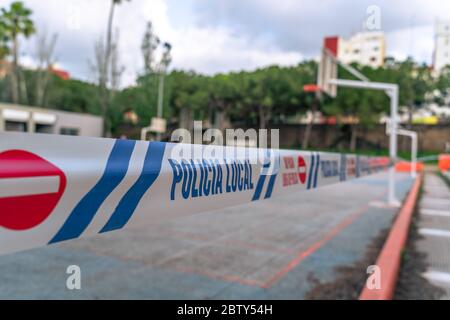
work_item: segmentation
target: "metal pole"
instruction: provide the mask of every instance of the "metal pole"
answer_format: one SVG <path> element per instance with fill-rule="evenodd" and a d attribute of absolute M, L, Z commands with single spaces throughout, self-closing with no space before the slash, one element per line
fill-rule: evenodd
<path fill-rule="evenodd" d="M 390 142 L 390 156 L 392 165 L 389 171 L 388 196 L 388 201 L 389 205 L 394 206 L 398 205 L 400 203 L 396 198 L 395 191 L 395 163 L 397 159 L 397 128 L 398 124 L 397 122 L 398 100 L 398 86 L 396 85 L 389 90 L 389 94 L 391 102 L 391 112 L 390 116 L 391 120 L 390 123 L 391 127 Z"/>
<path fill-rule="evenodd" d="M 385 91 L 390 98 L 390 124 L 389 153 L 391 161 L 393 166 L 389 169 L 388 190 L 388 204 L 392 206 L 397 206 L 401 203 L 396 199 L 395 190 L 395 163 L 397 159 L 397 129 L 398 125 L 397 121 L 398 105 L 398 98 L 399 90 L 397 84 L 393 84 L 374 82 L 359 81 L 340 79 L 330 79 L 329 83 L 339 86 L 357 88 L 379 90 Z"/>
<path fill-rule="evenodd" d="M 411 138 L 411 175 L 414 179 L 416 176 L 416 168 L 417 158 L 418 140 L 417 133 L 413 131 L 404 129 L 398 129 L 398 134 L 400 135 L 407 136 Z"/>
<path fill-rule="evenodd" d="M 331 79 L 328 81 L 330 84 L 334 84 L 338 86 L 356 88 L 369 89 L 385 91 L 390 95 L 388 92 L 390 92 L 396 89 L 397 89 L 398 92 L 398 86 L 395 84 L 388 83 L 372 82 L 368 82 L 356 80 L 338 79 Z"/>
<path fill-rule="evenodd" d="M 344 63 L 343 63 L 335 57 L 333 53 L 329 52 L 331 51 L 327 49 L 323 49 L 325 50 L 327 55 L 334 61 L 334 63 L 339 65 L 342 67 L 354 76 L 360 80 L 364 82 L 370 82 L 370 79 L 356 69 Z M 321 66 L 322 65 L 319 65 L 319 69 Z"/>
<path fill-rule="evenodd" d="M 412 148 L 411 146 L 412 154 L 412 169 L 411 176 L 414 178 L 416 178 L 417 166 L 417 146 L 418 148 L 417 134 L 415 133 L 411 135 L 412 141 Z"/>
<path fill-rule="evenodd" d="M 397 120 L 398 98 L 398 87 L 394 86 L 390 91 L 391 108 L 390 112 L 391 124 L 390 149 L 390 154 L 391 160 L 396 161 L 397 157 L 397 130 L 398 124 Z"/>

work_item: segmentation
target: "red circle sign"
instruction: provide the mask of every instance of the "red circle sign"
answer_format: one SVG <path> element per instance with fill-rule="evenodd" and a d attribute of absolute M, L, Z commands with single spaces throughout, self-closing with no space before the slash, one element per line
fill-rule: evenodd
<path fill-rule="evenodd" d="M 51 163 L 44 159 L 30 152 L 21 150 L 10 150 L 0 153 L 0 226 L 14 230 L 24 230 L 32 228 L 43 222 L 51 213 L 60 199 L 64 191 L 66 184 L 66 178 L 63 172 Z"/>
<path fill-rule="evenodd" d="M 306 164 L 304 159 L 302 156 L 298 156 L 298 172 L 299 178 L 302 184 L 304 184 L 306 180 Z"/>

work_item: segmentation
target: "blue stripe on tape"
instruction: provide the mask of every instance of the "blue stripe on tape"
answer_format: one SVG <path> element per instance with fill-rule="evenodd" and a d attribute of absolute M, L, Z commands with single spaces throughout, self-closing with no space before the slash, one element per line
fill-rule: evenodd
<path fill-rule="evenodd" d="M 144 167 L 138 179 L 122 198 L 108 221 L 99 233 L 120 229 L 125 226 L 133 214 L 141 199 L 146 192 L 156 180 L 160 173 L 165 147 L 165 143 L 159 142 L 151 142 L 148 147 L 144 162 Z"/>
<path fill-rule="evenodd" d="M 277 175 L 275 174 L 270 177 L 270 178 L 266 192 L 264 199 L 270 198 L 273 190 L 274 185 L 276 178 Z"/>
<path fill-rule="evenodd" d="M 260 196 L 263 186 L 265 181 L 266 175 L 264 175 L 260 174 L 260 175 L 256 188 L 254 195 L 252 199 L 252 201 L 258 200 Z"/>
<path fill-rule="evenodd" d="M 315 159 L 315 155 L 313 152 L 311 155 L 311 162 L 309 170 L 308 178 L 307 183 L 307 189 L 310 189 L 311 185 L 312 177 L 314 170 Z"/>
<path fill-rule="evenodd" d="M 316 157 L 316 166 L 314 176 L 314 188 L 318 187 L 317 186 L 318 173 L 320 165 L 320 154 L 317 154 Z"/>
<path fill-rule="evenodd" d="M 131 156 L 135 145 L 135 141 L 129 140 L 116 140 L 111 152 L 107 161 L 106 167 L 102 176 L 95 186 L 87 193 L 75 207 L 63 225 L 58 232 L 49 243 L 53 243 L 79 237 L 90 223 L 103 202 L 124 178 L 126 174 Z"/>

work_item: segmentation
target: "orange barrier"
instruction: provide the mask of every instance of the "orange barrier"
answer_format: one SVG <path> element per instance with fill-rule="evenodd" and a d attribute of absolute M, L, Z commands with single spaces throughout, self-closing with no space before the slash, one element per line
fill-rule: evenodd
<path fill-rule="evenodd" d="M 411 169 L 412 163 L 410 162 L 403 161 L 401 162 L 396 163 L 395 168 L 397 172 L 411 172 Z M 422 162 L 416 162 L 416 168 L 415 166 L 416 172 L 420 172 L 423 171 L 424 165 Z"/>
<path fill-rule="evenodd" d="M 418 195 L 420 186 L 422 179 L 422 175 L 419 175 L 416 179 L 414 184 L 409 194 L 394 223 L 387 239 L 375 264 L 380 268 L 381 274 L 381 284 L 380 289 L 369 289 L 366 285 L 360 295 L 359 300 L 389 300 L 393 298 L 401 262 L 401 253 L 406 243 L 410 224 L 415 205 Z"/>
<path fill-rule="evenodd" d="M 439 162 L 438 164 L 439 168 L 442 172 L 446 172 L 446 171 L 450 170 L 450 154 L 443 154 L 439 155 Z"/>

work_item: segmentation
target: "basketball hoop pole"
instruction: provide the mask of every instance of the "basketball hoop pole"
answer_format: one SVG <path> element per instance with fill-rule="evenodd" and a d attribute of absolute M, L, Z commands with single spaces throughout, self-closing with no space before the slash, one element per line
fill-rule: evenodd
<path fill-rule="evenodd" d="M 383 91 L 387 94 L 390 99 L 390 122 L 389 126 L 391 134 L 389 138 L 389 154 L 392 165 L 389 170 L 388 193 L 388 206 L 399 206 L 400 204 L 395 195 L 395 170 L 394 165 L 397 159 L 397 144 L 398 124 L 398 116 L 399 88 L 397 84 L 373 82 L 363 74 L 355 68 L 340 61 L 337 57 L 337 43 L 331 38 L 325 38 L 318 70 L 317 83 L 321 90 L 332 97 L 336 96 L 338 86 L 354 88 L 378 90 Z M 338 79 L 338 65 L 343 68 L 359 80 L 350 80 Z"/>
<path fill-rule="evenodd" d="M 365 77 L 360 81 L 355 80 L 333 79 L 329 79 L 329 83 L 336 86 L 377 90 L 383 91 L 390 97 L 390 128 L 391 136 L 390 134 L 389 154 L 393 165 L 397 159 L 397 145 L 398 123 L 398 100 L 399 90 L 397 84 L 370 82 Z M 391 206 L 398 206 L 400 203 L 396 197 L 395 192 L 395 169 L 392 165 L 389 170 L 388 199 L 388 204 Z M 348 68 L 352 69 L 349 65 Z M 359 77 L 352 72 L 355 76 Z"/>
<path fill-rule="evenodd" d="M 397 134 L 402 136 L 406 136 L 410 138 L 411 138 L 411 168 L 410 172 L 412 178 L 416 178 L 417 164 L 417 160 L 418 140 L 418 136 L 417 132 L 411 130 L 407 130 L 400 127 L 398 127 L 397 130 Z M 387 135 L 391 135 L 391 130 L 390 121 L 388 121 L 386 125 L 386 133 Z"/>

